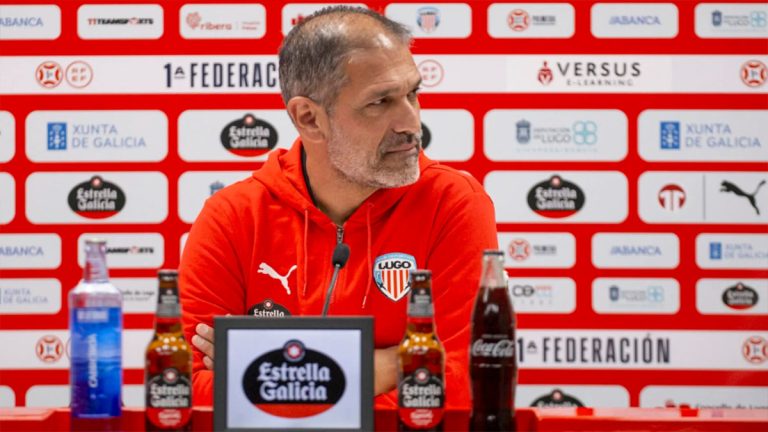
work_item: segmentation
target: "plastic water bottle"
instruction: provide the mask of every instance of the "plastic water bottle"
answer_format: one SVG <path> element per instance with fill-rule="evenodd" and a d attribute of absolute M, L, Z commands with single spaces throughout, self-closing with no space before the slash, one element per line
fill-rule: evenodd
<path fill-rule="evenodd" d="M 121 412 L 122 361 L 121 348 L 122 318 L 122 293 L 109 282 L 106 261 L 106 241 L 102 239 L 87 239 L 85 246 L 85 263 L 83 280 L 69 293 L 70 324 L 71 338 L 71 365 L 70 372 L 72 428 L 81 430 L 94 429 L 102 430 L 110 429 Z"/>

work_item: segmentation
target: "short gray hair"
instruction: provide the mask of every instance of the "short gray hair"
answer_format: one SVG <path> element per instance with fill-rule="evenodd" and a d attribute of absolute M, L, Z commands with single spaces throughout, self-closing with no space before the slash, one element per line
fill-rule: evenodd
<path fill-rule="evenodd" d="M 372 18 L 391 36 L 408 46 L 411 41 L 411 34 L 407 27 L 389 19 L 378 13 L 365 8 L 346 6 L 333 6 L 321 9 L 299 22 L 284 39 L 279 52 L 279 75 L 282 97 L 285 103 L 295 96 L 308 97 L 330 111 L 340 90 L 347 82 L 344 66 L 352 50 L 366 46 L 364 42 L 336 30 L 327 24 L 337 19 L 343 19 L 353 16 L 366 16 Z"/>

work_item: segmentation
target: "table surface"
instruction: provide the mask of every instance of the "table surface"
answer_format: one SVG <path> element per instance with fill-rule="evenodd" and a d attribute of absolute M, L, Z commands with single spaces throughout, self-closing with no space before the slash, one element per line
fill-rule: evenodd
<path fill-rule="evenodd" d="M 516 410 L 517 431 L 677 431 L 684 430 L 707 431 L 768 431 L 768 409 L 745 410 L 741 409 L 641 408 L 524 408 Z M 0 432 L 52 430 L 69 430 L 69 408 L 21 408 L 0 408 Z M 144 430 L 144 410 L 140 408 L 124 408 L 122 417 L 118 419 L 117 430 Z M 211 407 L 194 408 L 192 423 L 192 431 L 207 431 L 213 428 L 213 411 Z M 447 410 L 445 418 L 445 430 L 467 430 L 469 414 L 467 410 Z M 385 431 L 396 430 L 396 410 L 375 410 L 375 430 Z"/>

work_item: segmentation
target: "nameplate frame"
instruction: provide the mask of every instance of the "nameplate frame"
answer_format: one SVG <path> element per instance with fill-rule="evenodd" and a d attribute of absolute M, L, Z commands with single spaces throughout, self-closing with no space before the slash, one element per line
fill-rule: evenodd
<path fill-rule="evenodd" d="M 218 431 L 369 431 L 373 429 L 373 317 L 292 317 L 272 318 L 227 316 L 214 318 L 215 339 L 214 348 L 214 429 Z"/>

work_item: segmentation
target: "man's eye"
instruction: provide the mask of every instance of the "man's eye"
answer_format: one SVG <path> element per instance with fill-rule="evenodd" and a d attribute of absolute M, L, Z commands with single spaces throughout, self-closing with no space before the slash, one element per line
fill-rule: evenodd
<path fill-rule="evenodd" d="M 422 88 L 417 88 L 413 90 L 408 94 L 409 98 L 413 99 L 417 98 L 421 89 Z"/>
<path fill-rule="evenodd" d="M 383 99 L 378 99 L 370 103 L 369 102 L 369 106 L 373 106 L 384 105 L 382 104 L 386 103 L 386 99 L 382 98 Z"/>

